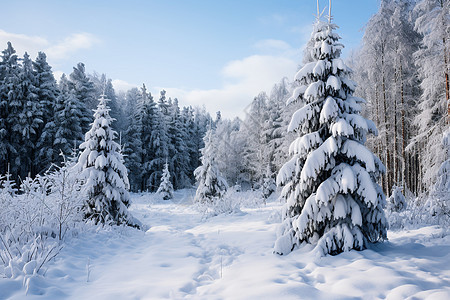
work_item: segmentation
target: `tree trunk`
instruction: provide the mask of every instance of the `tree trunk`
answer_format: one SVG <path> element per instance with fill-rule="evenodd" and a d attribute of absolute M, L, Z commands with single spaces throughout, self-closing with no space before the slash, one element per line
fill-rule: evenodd
<path fill-rule="evenodd" d="M 383 104 L 383 108 L 384 120 L 385 142 L 384 146 L 385 148 L 386 173 L 386 186 L 385 193 L 389 195 L 391 188 L 391 182 L 390 175 L 391 171 L 390 158 L 390 152 L 388 146 L 388 132 L 389 130 L 387 114 L 387 104 L 386 89 L 385 66 L 384 54 L 383 52 L 381 56 L 382 64 L 382 82 Z"/>
<path fill-rule="evenodd" d="M 402 66 L 400 63 L 400 73 L 401 95 L 401 121 L 402 143 L 402 150 L 401 154 L 402 160 L 402 175 L 401 173 L 402 178 L 401 178 L 403 190 L 405 191 L 406 187 L 406 179 L 407 173 L 406 155 L 405 151 L 406 147 L 406 138 L 405 117 L 405 110 L 404 93 L 404 89 L 402 71 Z"/>
<path fill-rule="evenodd" d="M 450 124 L 450 103 L 449 96 L 450 98 L 449 85 L 449 74 L 448 69 L 449 71 L 448 62 L 448 56 L 446 44 L 446 40 L 447 39 L 443 38 L 444 50 L 444 68 L 445 82 L 446 92 L 447 112 L 447 123 Z"/>
<path fill-rule="evenodd" d="M 444 68 L 445 86 L 446 92 L 447 112 L 447 123 L 450 124 L 450 104 L 449 99 L 450 95 L 449 86 L 449 71 L 448 62 L 449 60 L 448 55 L 449 55 L 446 42 L 447 42 L 446 38 L 446 34 L 445 30 L 443 34 L 444 64 Z M 440 1 L 441 7 L 444 11 L 446 9 L 444 3 L 444 1 Z M 443 28 L 446 28 L 446 20 L 444 17 L 442 21 L 443 23 Z"/>
<path fill-rule="evenodd" d="M 376 116 L 376 124 L 377 128 L 380 128 L 380 122 L 381 116 L 380 118 L 379 101 L 379 92 L 378 94 L 379 85 L 377 84 L 375 88 L 375 96 Z M 375 141 L 375 144 L 377 155 L 381 160 L 382 156 L 382 148 L 381 137 L 379 138 L 380 142 Z M 386 181 L 385 179 L 387 175 L 387 173 L 386 173 L 382 175 L 382 180 L 381 184 L 384 191 L 386 191 Z"/>
<path fill-rule="evenodd" d="M 398 160 L 398 138 L 397 134 L 398 130 L 397 125 L 397 91 L 399 83 L 399 76 L 401 76 L 400 71 L 401 70 L 397 69 L 396 68 L 395 73 L 396 74 L 394 78 L 395 82 L 395 90 L 393 102 L 394 102 L 394 136 L 393 143 L 394 141 L 393 162 L 394 166 L 393 175 L 393 180 L 395 185 L 398 185 L 399 178 L 398 173 L 399 175 L 398 169 L 399 171 Z"/>

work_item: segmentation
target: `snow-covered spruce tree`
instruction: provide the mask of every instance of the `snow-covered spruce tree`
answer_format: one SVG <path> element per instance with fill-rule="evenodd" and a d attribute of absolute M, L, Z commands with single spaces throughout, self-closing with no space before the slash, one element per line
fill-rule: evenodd
<path fill-rule="evenodd" d="M 190 185 L 192 186 L 192 183 L 195 182 L 194 171 L 198 166 L 198 158 L 197 158 L 199 150 L 196 146 L 195 137 L 195 129 L 194 116 L 192 107 L 183 107 L 181 115 L 183 126 L 183 132 L 185 136 L 186 147 L 187 157 L 187 173 Z"/>
<path fill-rule="evenodd" d="M 212 129 L 209 129 L 204 138 L 205 147 L 201 151 L 202 155 L 201 159 L 202 165 L 197 168 L 194 172 L 196 178 L 199 183 L 194 201 L 201 205 L 205 204 L 208 205 L 221 200 L 225 194 L 228 187 L 226 181 L 222 176 L 217 166 L 216 157 L 217 150 L 213 138 L 213 133 Z"/>
<path fill-rule="evenodd" d="M 15 50 L 9 41 L 6 49 L 2 51 L 0 66 L 0 167 L 0 171 L 3 175 L 9 169 L 14 180 L 17 179 L 17 170 L 16 159 L 19 159 L 17 154 L 21 139 L 21 136 L 16 134 L 12 128 L 14 125 L 19 126 L 20 101 L 17 100 L 18 96 L 18 89 L 20 82 L 20 67 L 18 61 L 18 57 Z"/>
<path fill-rule="evenodd" d="M 59 155 L 59 151 L 54 147 L 55 135 L 55 107 L 57 99 L 59 93 L 57 83 L 54 77 L 51 66 L 47 62 L 45 53 L 39 52 L 35 62 L 33 62 L 33 69 L 35 70 L 38 89 L 38 97 L 42 111 L 42 124 L 40 124 L 39 135 L 36 147 L 36 153 L 34 159 L 34 164 L 36 167 L 38 172 L 48 169 L 52 163 L 55 163 Z"/>
<path fill-rule="evenodd" d="M 54 124 L 54 128 L 47 128 L 51 131 L 49 134 L 54 135 L 53 148 L 58 154 L 62 151 L 64 155 L 69 155 L 74 147 L 79 145 L 83 141 L 82 122 L 89 121 L 81 114 L 82 110 L 82 105 L 75 96 L 74 91 L 69 89 L 69 83 L 66 76 L 63 74 L 60 79 L 59 86 L 60 93 L 59 94 L 55 106 L 55 111 L 53 120 Z M 62 156 L 53 156 L 53 163 L 61 163 Z"/>
<path fill-rule="evenodd" d="M 14 133 L 19 137 L 17 151 L 19 155 L 19 162 L 16 158 L 16 162 L 19 173 L 18 173 L 21 178 L 25 178 L 29 174 L 34 177 L 40 170 L 36 170 L 33 159 L 36 153 L 36 146 L 38 139 L 40 126 L 43 122 L 42 117 L 43 113 L 43 109 L 38 97 L 39 96 L 38 92 L 39 90 L 37 78 L 32 66 L 32 61 L 26 51 L 22 61 L 22 67 L 19 73 L 19 84 L 17 87 L 19 91 L 18 95 L 16 108 L 20 109 L 18 116 L 18 123 L 14 123 L 12 127 Z"/>
<path fill-rule="evenodd" d="M 170 143 L 173 147 L 169 148 L 169 156 L 171 160 L 173 168 L 172 175 L 173 173 L 173 182 L 175 189 L 178 189 L 188 187 L 192 185 L 189 178 L 189 154 L 186 141 L 190 139 L 187 135 L 182 118 L 180 109 L 177 98 L 175 98 L 170 109 L 170 121 L 168 124 L 168 132 Z"/>
<path fill-rule="evenodd" d="M 385 169 L 380 160 L 364 146 L 367 133 L 377 133 L 374 123 L 360 116 L 361 104 L 366 100 L 352 96 L 356 84 L 348 78 L 351 71 L 340 58 L 342 44 L 338 43 L 339 35 L 335 33 L 336 25 L 317 20 L 314 31 L 314 46 L 311 51 L 312 62 L 308 63 L 296 74 L 295 79 L 299 84 L 288 101 L 302 101 L 305 105 L 293 114 L 288 130 L 298 132 L 299 136 L 290 146 L 289 152 L 292 157 L 281 169 L 277 177 L 277 184 L 283 186 L 281 197 L 286 201 L 282 213 L 283 219 L 275 246 L 275 253 L 286 254 L 304 242 L 316 245 L 321 254 L 335 254 L 353 249 L 362 250 L 371 243 L 386 239 L 387 223 L 383 209 L 386 201 L 380 186 L 376 182 L 380 175 Z"/>
<path fill-rule="evenodd" d="M 246 137 L 247 144 L 242 151 L 242 158 L 245 162 L 246 169 L 245 172 L 248 176 L 248 180 L 252 187 L 253 188 L 260 188 L 262 185 L 268 159 L 264 152 L 264 149 L 267 143 L 264 127 L 265 122 L 269 119 L 267 103 L 269 98 L 265 92 L 260 92 L 253 100 L 250 106 L 250 108 L 243 123 L 242 132 Z"/>
<path fill-rule="evenodd" d="M 80 123 L 83 132 L 87 132 L 89 129 L 89 125 L 92 121 L 92 117 L 91 110 L 94 110 L 96 106 L 95 87 L 93 82 L 89 78 L 86 74 L 85 67 L 84 63 L 79 62 L 76 67 L 73 67 L 73 72 L 69 76 L 69 87 L 74 93 L 79 102 L 80 114 L 82 115 L 81 124 Z"/>
<path fill-rule="evenodd" d="M 96 223 L 117 224 L 117 225 L 124 224 L 139 228 L 141 224 L 128 211 L 130 200 L 128 190 L 129 186 L 127 170 L 123 164 L 123 160 L 120 151 L 120 145 L 112 140 L 116 134 L 111 128 L 112 119 L 109 114 L 110 110 L 107 105 L 107 100 L 102 94 L 97 108 L 94 112 L 94 121 L 91 128 L 85 135 L 85 142 L 80 145 L 82 152 L 75 167 L 76 169 L 81 170 L 81 176 L 85 179 L 84 188 L 88 198 L 84 206 L 85 218 Z"/>
<path fill-rule="evenodd" d="M 162 175 L 160 185 L 157 191 L 157 193 L 161 195 L 164 200 L 168 200 L 173 198 L 173 187 L 171 182 L 170 181 L 170 173 L 168 167 L 168 163 L 166 162 Z"/>
<path fill-rule="evenodd" d="M 168 106 L 165 95 L 166 91 L 162 90 L 160 93 L 160 97 L 158 101 L 158 109 L 153 107 L 155 114 L 152 119 L 154 127 L 151 133 L 151 143 L 148 145 L 152 152 L 152 156 L 149 165 L 151 166 L 149 180 L 151 186 L 157 186 L 158 182 L 160 182 L 161 172 L 163 169 L 166 158 L 170 156 L 169 153 L 169 144 L 170 142 L 168 134 L 168 129 L 167 125 L 169 120 L 168 110 Z M 170 164 L 168 169 L 171 169 Z"/>
<path fill-rule="evenodd" d="M 141 135 L 142 129 L 142 98 L 138 88 L 133 88 L 128 91 L 126 96 L 127 102 L 126 112 L 127 118 L 126 130 L 123 138 L 124 144 L 125 164 L 128 169 L 134 171 L 129 175 L 130 187 L 131 191 L 141 191 L 145 190 L 144 187 L 142 174 L 144 165 L 142 160 L 143 156 L 143 152 Z"/>
<path fill-rule="evenodd" d="M 266 169 L 266 173 L 263 178 L 262 192 L 262 196 L 264 199 L 268 199 L 276 190 L 276 184 L 274 178 L 272 177 L 272 173 L 270 164 L 268 164 Z"/>

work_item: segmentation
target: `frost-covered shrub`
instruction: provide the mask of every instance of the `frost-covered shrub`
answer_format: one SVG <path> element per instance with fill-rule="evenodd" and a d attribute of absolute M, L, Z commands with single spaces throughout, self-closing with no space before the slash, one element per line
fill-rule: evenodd
<path fill-rule="evenodd" d="M 53 166 L 43 175 L 38 175 L 35 179 L 27 178 L 22 182 L 18 190 L 7 173 L 0 181 L 0 204 L 2 208 L 0 212 L 0 264 L 4 265 L 0 269 L 0 273 L 9 278 L 14 278 L 20 275 L 30 276 L 42 273 L 42 267 L 58 254 L 62 246 L 61 242 L 66 236 L 68 232 L 76 234 L 83 223 L 82 215 L 80 209 L 84 200 L 80 194 L 80 183 L 73 169 L 73 160 L 69 161 L 64 160 L 62 167 Z"/>
<path fill-rule="evenodd" d="M 414 229 L 429 225 L 440 225 L 447 231 L 449 231 L 450 221 L 448 206 L 442 206 L 442 202 L 436 201 L 437 200 L 429 195 L 423 194 L 416 198 L 407 197 L 407 204 L 406 209 L 400 212 L 395 212 L 386 211 L 387 217 L 389 221 L 390 230 L 409 229 Z"/>
<path fill-rule="evenodd" d="M 400 212 L 405 210 L 407 205 L 405 196 L 404 196 L 402 192 L 402 188 L 394 185 L 393 190 L 391 195 L 387 200 L 387 210 L 391 212 Z"/>
<path fill-rule="evenodd" d="M 261 205 L 262 199 L 256 200 L 255 195 L 259 198 L 260 193 L 254 191 L 240 192 L 240 186 L 233 186 L 227 190 L 227 191 L 222 197 L 218 197 L 207 202 L 193 202 L 197 210 L 206 217 L 211 217 L 223 214 L 241 213 L 241 207 L 244 206 L 251 207 L 255 207 L 255 200 Z"/>
<path fill-rule="evenodd" d="M 0 269 L 0 273 L 9 278 L 14 278 L 23 274 L 37 274 L 47 262 L 59 253 L 60 247 L 56 238 L 55 230 L 51 227 L 52 218 L 47 213 L 46 207 L 42 201 L 46 196 L 49 186 L 42 178 L 34 179 L 26 178 L 22 183 L 19 190 L 8 188 L 9 192 L 5 192 L 5 185 L 3 180 L 2 185 L 3 187 L 1 192 L 2 212 L 0 228 L 0 260 L 4 267 Z"/>
<path fill-rule="evenodd" d="M 404 219 L 406 214 L 407 206 L 407 201 L 405 196 L 403 195 L 401 187 L 394 186 L 392 192 L 391 196 L 387 200 L 386 211 L 386 215 L 389 225 L 391 229 L 404 228 Z"/>
<path fill-rule="evenodd" d="M 242 190 L 240 186 L 236 185 L 228 189 L 227 193 L 225 197 L 231 199 L 235 203 L 241 207 L 250 208 L 257 208 L 262 207 L 266 202 L 269 199 L 263 198 L 261 189 L 256 190 L 250 189 L 246 190 Z"/>
<path fill-rule="evenodd" d="M 15 278 L 21 275 L 27 275 L 42 274 L 42 267 L 57 255 L 60 251 L 62 247 L 57 240 L 47 236 L 43 233 L 36 233 L 32 235 L 25 232 L 19 232 L 8 226 L 1 231 L 0 238 L 0 255 L 1 263 L 3 263 L 3 271 L 0 266 L 0 274 L 2 274 L 8 278 Z"/>
<path fill-rule="evenodd" d="M 442 145 L 443 147 L 441 150 L 446 158 L 440 167 L 437 176 L 437 180 L 429 195 L 423 194 L 416 198 L 410 197 L 406 210 L 399 213 L 388 213 L 390 223 L 392 229 L 407 228 L 414 228 L 426 225 L 440 225 L 448 231 L 450 224 L 450 138 L 450 129 L 443 133 Z"/>
<path fill-rule="evenodd" d="M 227 194 L 220 198 L 214 198 L 211 202 L 199 203 L 195 203 L 196 209 L 200 212 L 206 217 L 211 217 L 223 214 L 227 214 L 240 213 L 241 202 L 239 198 L 233 197 L 227 193 Z"/>
<path fill-rule="evenodd" d="M 69 161 L 63 156 L 63 163 L 61 167 L 53 165 L 44 178 L 47 178 L 49 186 L 47 195 L 42 200 L 42 201 L 47 213 L 52 221 L 51 228 L 56 229 L 56 234 L 59 240 L 62 240 L 70 229 L 76 227 L 77 224 L 83 222 L 83 215 L 81 209 L 86 199 L 83 196 L 80 192 L 82 188 L 82 182 L 79 178 L 79 175 L 74 168 L 75 160 L 75 155 Z"/>

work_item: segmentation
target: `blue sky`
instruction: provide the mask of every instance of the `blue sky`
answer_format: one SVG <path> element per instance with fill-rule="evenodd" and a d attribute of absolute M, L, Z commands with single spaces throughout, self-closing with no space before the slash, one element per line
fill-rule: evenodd
<path fill-rule="evenodd" d="M 231 117 L 241 115 L 245 107 L 260 90 L 270 91 L 271 87 L 284 76 L 292 78 L 301 60 L 302 48 L 309 37 L 316 10 L 316 0 L 236 0 L 218 1 L 214 0 L 104 1 L 51 1 L 47 0 L 31 1 L 16 0 L 3 3 L 0 12 L 0 45 L 3 50 L 10 39 L 21 56 L 26 49 L 34 58 L 38 50 L 45 51 L 57 77 L 63 72 L 69 73 L 78 62 L 84 62 L 88 72 L 106 73 L 113 81 L 117 90 L 124 90 L 132 86 L 145 83 L 154 94 L 164 87 L 170 96 L 178 97 L 182 105 L 205 105 L 210 112 L 221 110 L 224 116 Z M 378 0 L 333 0 L 332 13 L 347 51 L 358 46 L 363 34 L 361 30 L 378 8 Z M 321 0 L 321 7 L 328 6 L 328 1 Z"/>

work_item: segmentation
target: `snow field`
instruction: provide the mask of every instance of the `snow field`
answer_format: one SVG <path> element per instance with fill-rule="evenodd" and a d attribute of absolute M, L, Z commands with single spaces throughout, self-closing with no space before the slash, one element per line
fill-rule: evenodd
<path fill-rule="evenodd" d="M 194 190 L 174 191 L 174 200 L 164 201 L 156 194 L 133 194 L 130 212 L 150 228 L 145 232 L 123 227 L 103 228 L 83 233 L 69 241 L 55 261 L 49 264 L 45 277 L 33 276 L 26 296 L 23 286 L 24 277 L 13 279 L 0 278 L 0 299 L 239 299 L 450 299 L 450 237 L 438 227 L 428 227 L 407 231 L 389 232 L 390 241 L 361 252 L 353 251 L 334 256 L 318 257 L 315 250 L 308 246 L 296 250 L 285 256 L 272 254 L 276 228 L 280 221 L 281 204 L 274 198 L 269 198 L 266 206 L 247 208 L 241 207 L 242 213 L 206 218 L 193 209 Z M 251 204 L 259 193 L 242 193 Z"/>

